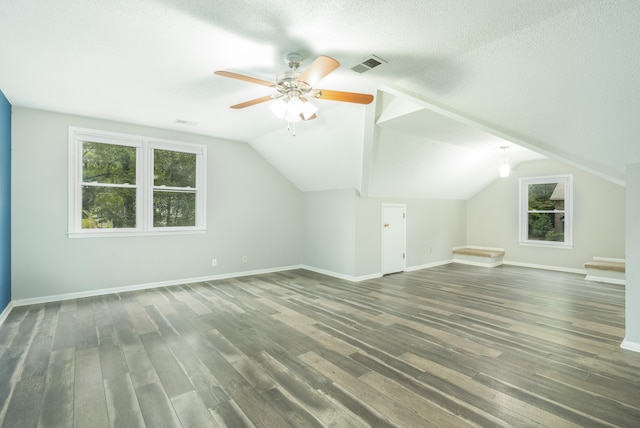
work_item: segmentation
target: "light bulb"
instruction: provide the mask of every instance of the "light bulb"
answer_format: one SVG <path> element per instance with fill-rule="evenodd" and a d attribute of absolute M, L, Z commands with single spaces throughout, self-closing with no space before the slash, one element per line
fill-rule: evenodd
<path fill-rule="evenodd" d="M 505 161 L 500 167 L 499 173 L 500 177 L 505 178 L 509 176 L 510 172 L 510 168 L 509 164 Z"/>
<path fill-rule="evenodd" d="M 301 113 L 303 116 L 304 120 L 307 120 L 311 118 L 318 110 L 316 106 L 309 102 L 303 102 L 302 105 L 302 109 Z"/>
<path fill-rule="evenodd" d="M 287 109 L 284 118 L 288 122 L 297 122 L 301 120 L 302 107 L 303 103 L 299 98 L 294 96 L 295 97 L 291 97 L 287 103 Z"/>
<path fill-rule="evenodd" d="M 275 100 L 270 104 L 270 108 L 274 115 L 280 119 L 283 119 L 285 115 L 287 112 L 287 103 L 281 98 L 279 98 Z"/>

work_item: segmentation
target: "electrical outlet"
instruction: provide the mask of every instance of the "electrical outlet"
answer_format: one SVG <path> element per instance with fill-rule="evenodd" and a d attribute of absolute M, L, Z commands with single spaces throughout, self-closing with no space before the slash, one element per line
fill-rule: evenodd
<path fill-rule="evenodd" d="M 212 259 L 211 265 L 214 267 L 218 266 L 217 265 L 217 259 Z"/>
<path fill-rule="evenodd" d="M 246 255 L 242 257 L 242 263 L 246 263 L 248 262 L 248 258 Z"/>

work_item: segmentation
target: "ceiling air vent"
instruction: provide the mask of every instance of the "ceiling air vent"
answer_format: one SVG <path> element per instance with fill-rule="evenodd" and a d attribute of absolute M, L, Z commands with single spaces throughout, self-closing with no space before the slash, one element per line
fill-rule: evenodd
<path fill-rule="evenodd" d="M 387 62 L 373 55 L 371 55 L 360 63 L 350 69 L 358 73 L 363 73 L 372 69 Z"/>
<path fill-rule="evenodd" d="M 192 121 L 178 119 L 174 121 L 176 122 L 175 123 L 183 125 L 196 126 L 200 123 Z"/>

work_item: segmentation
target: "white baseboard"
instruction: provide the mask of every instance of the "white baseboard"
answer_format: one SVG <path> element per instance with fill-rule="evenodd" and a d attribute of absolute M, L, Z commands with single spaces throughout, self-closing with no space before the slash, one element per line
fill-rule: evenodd
<path fill-rule="evenodd" d="M 359 276 L 357 277 L 343 274 L 307 265 L 304 265 L 300 268 L 313 272 L 352 282 L 358 282 L 370 279 L 373 279 L 382 277 L 382 273 L 378 273 L 367 275 Z"/>
<path fill-rule="evenodd" d="M 445 260 L 431 263 L 413 266 L 406 268 L 405 272 L 410 272 L 425 269 L 444 265 L 449 264 L 453 262 L 453 259 L 447 259 L 449 260 Z"/>
<path fill-rule="evenodd" d="M 619 263 L 626 263 L 626 259 L 616 258 L 598 257 L 594 256 L 593 259 L 595 261 L 616 262 Z"/>
<path fill-rule="evenodd" d="M 12 301 L 10 301 L 4 310 L 0 314 L 0 325 L 2 325 L 8 316 L 14 306 L 14 302 Z"/>
<path fill-rule="evenodd" d="M 636 352 L 640 352 L 640 343 L 636 342 L 633 342 L 629 341 L 625 338 L 621 344 L 621 348 L 632 351 Z"/>
<path fill-rule="evenodd" d="M 377 273 L 366 275 L 358 276 L 356 277 L 347 275 L 310 266 L 306 265 L 303 265 L 302 268 L 310 271 L 334 277 L 340 279 L 346 280 L 352 282 L 358 282 L 373 279 L 380 278 L 384 275 L 381 273 Z M 440 261 L 427 264 L 418 265 L 405 268 L 404 272 L 410 272 L 434 267 L 448 264 L 453 263 L 451 259 L 448 260 Z"/>
<path fill-rule="evenodd" d="M 375 273 L 377 274 L 372 274 L 355 277 L 354 282 L 358 282 L 373 279 L 380 278 L 384 275 L 381 273 Z"/>
<path fill-rule="evenodd" d="M 591 281 L 600 282 L 613 284 L 620 285 L 626 285 L 626 280 L 624 279 L 613 278 L 601 276 L 590 275 L 586 275 L 584 280 Z"/>
<path fill-rule="evenodd" d="M 580 274 L 586 274 L 586 269 L 578 269 L 562 267 L 546 265 L 542 265 L 529 263 L 518 262 L 508 261 L 504 260 L 503 264 L 507 265 L 532 268 L 538 269 L 564 272 Z"/>
<path fill-rule="evenodd" d="M 284 271 L 303 268 L 300 264 L 294 266 L 290 266 L 266 269 L 231 273 L 201 277 L 174 280 L 118 287 L 63 294 L 45 296 L 34 298 L 19 299 L 12 302 L 15 306 L 22 306 L 60 301 L 119 293 L 133 291 L 200 282 L 211 281 L 276 272 Z"/>
<path fill-rule="evenodd" d="M 503 265 L 503 261 L 485 262 L 470 260 L 465 259 L 457 257 L 453 259 L 453 262 L 456 263 L 474 266 L 483 267 L 495 267 Z"/>

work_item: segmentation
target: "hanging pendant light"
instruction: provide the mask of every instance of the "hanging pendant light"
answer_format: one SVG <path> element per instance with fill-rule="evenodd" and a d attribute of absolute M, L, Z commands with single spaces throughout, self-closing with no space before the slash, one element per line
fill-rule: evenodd
<path fill-rule="evenodd" d="M 500 148 L 503 150 L 505 159 L 504 160 L 500 167 L 499 172 L 500 177 L 505 178 L 509 176 L 510 174 L 510 166 L 507 160 L 506 155 L 506 149 L 510 146 L 501 146 Z"/>

